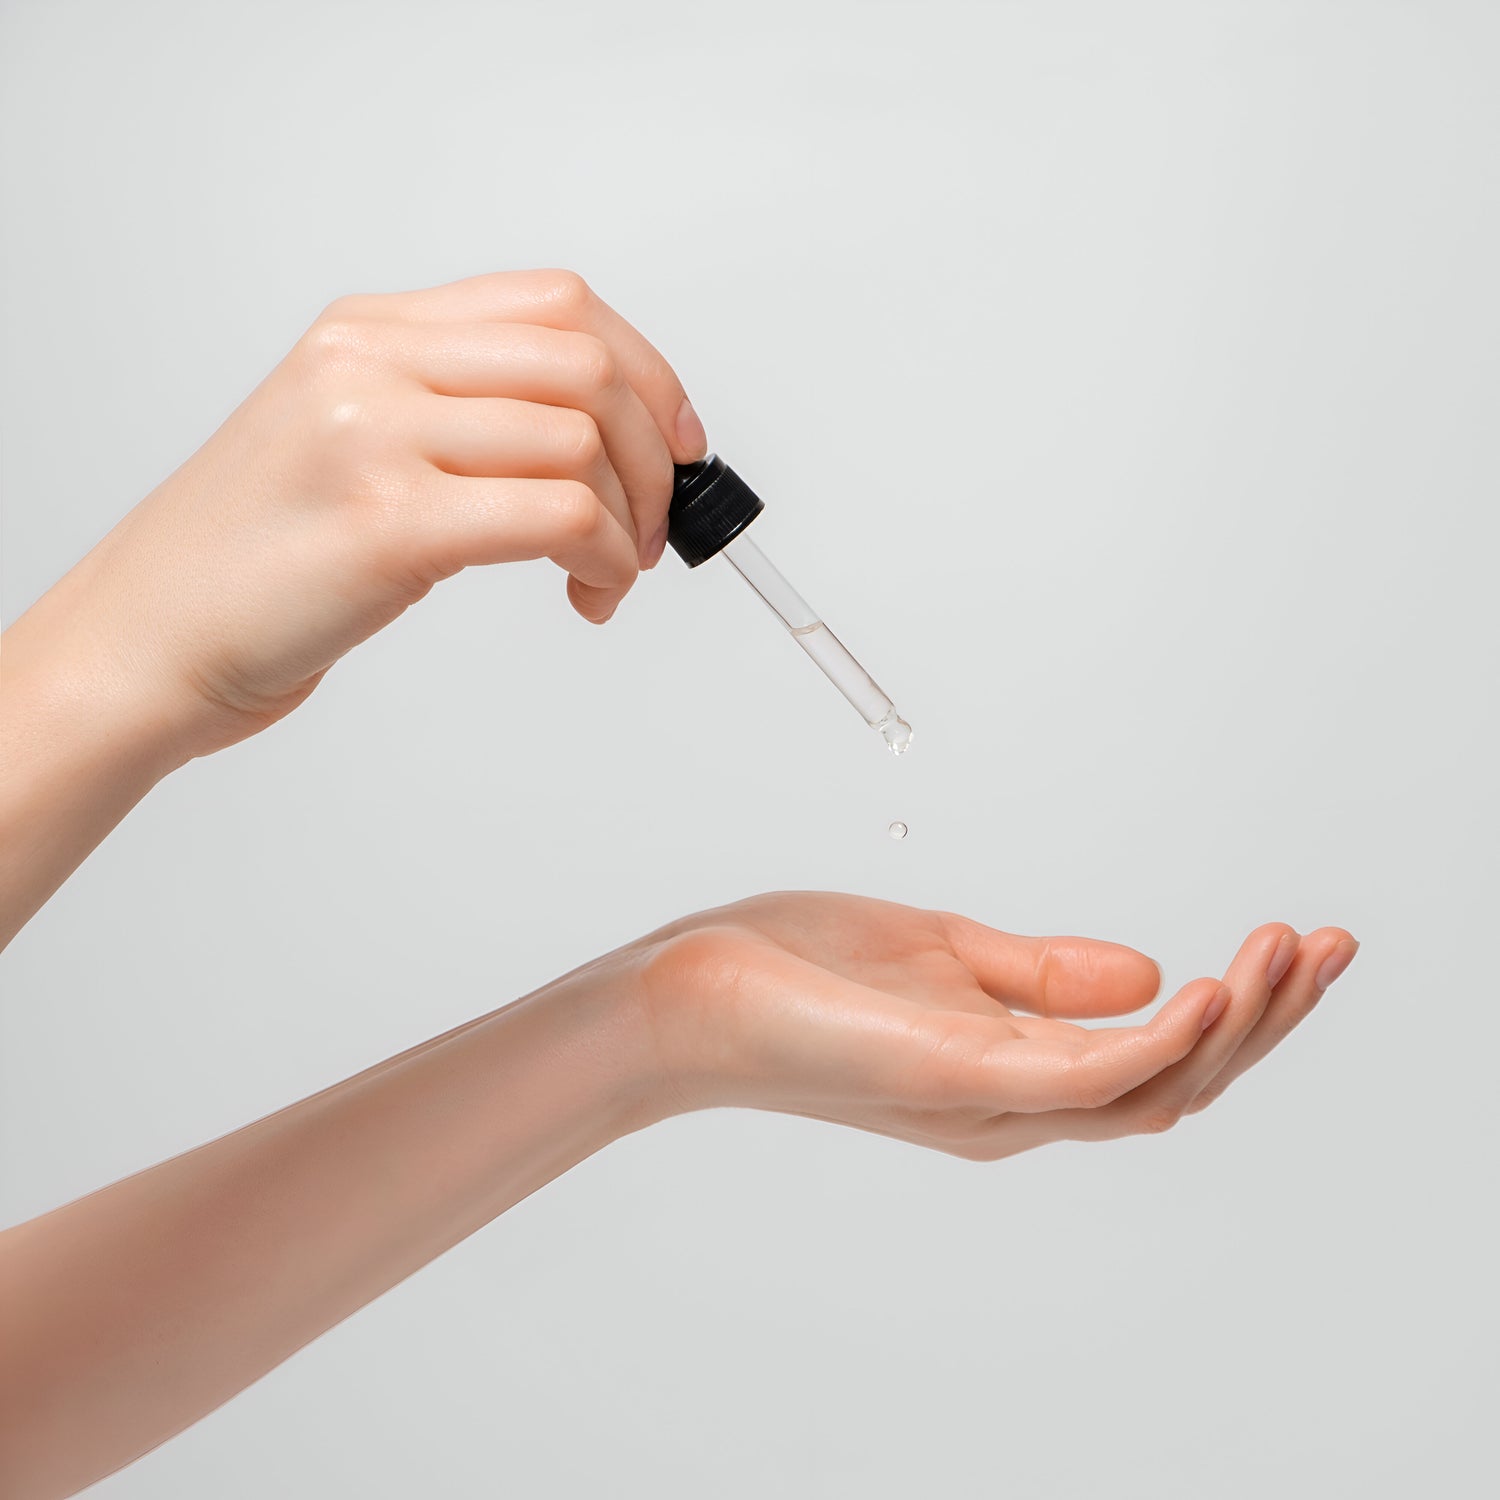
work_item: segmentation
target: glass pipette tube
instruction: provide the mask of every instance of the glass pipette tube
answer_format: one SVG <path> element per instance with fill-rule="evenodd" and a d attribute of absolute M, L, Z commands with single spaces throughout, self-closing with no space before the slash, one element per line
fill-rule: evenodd
<path fill-rule="evenodd" d="M 722 547 L 722 553 L 834 685 L 870 726 L 879 732 L 894 755 L 901 755 L 910 747 L 912 727 L 898 715 L 894 703 L 771 562 L 744 530 Z"/>

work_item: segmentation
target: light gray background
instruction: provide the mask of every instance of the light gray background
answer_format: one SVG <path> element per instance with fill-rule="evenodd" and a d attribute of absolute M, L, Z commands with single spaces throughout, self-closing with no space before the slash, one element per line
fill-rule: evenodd
<path fill-rule="evenodd" d="M 460 577 L 342 665 L 289 722 L 160 786 L 5 955 L 0 1023 L 0 1222 L 28 1216 L 261 1115 L 679 914 L 766 887 L 830 887 L 955 908 L 1022 931 L 1079 931 L 1133 942 L 1164 960 L 1169 986 L 1220 968 L 1257 922 L 1345 923 L 1365 944 L 1355 967 L 1295 1039 L 1212 1109 L 1165 1137 L 1053 1149 L 987 1168 L 805 1121 L 733 1112 L 685 1119 L 615 1146 L 526 1203 L 98 1493 L 126 1497 L 716 1495 L 1314 1496 L 1482 1493 L 1497 1372 L 1494 1245 L 1496 613 L 1500 19 L 1489 4 L 256 4 L 7 4 L 3 7 L 4 614 L 11 619 L 212 430 L 332 296 L 554 262 L 578 268 L 676 362 L 718 446 L 770 501 L 758 538 L 897 697 L 920 738 L 895 764 L 725 568 L 663 565 L 600 633 L 572 617 L 546 565 Z"/>

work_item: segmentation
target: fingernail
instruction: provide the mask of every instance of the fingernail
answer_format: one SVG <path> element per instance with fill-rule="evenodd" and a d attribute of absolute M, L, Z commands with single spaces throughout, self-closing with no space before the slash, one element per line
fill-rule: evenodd
<path fill-rule="evenodd" d="M 1327 990 L 1345 971 L 1359 950 L 1359 943 L 1352 939 L 1341 940 L 1320 966 L 1315 977 L 1315 985 L 1321 991 Z"/>
<path fill-rule="evenodd" d="M 687 459 L 692 460 L 703 457 L 707 452 L 707 439 L 705 430 L 690 401 L 685 397 L 676 418 L 676 430 L 679 442 Z"/>
<path fill-rule="evenodd" d="M 1202 1022 L 1202 1028 L 1205 1032 L 1223 1013 L 1229 1004 L 1232 997 L 1231 992 L 1227 986 L 1221 985 L 1205 1011 Z"/>
<path fill-rule="evenodd" d="M 1297 951 L 1300 939 L 1297 934 L 1289 932 L 1283 936 L 1269 964 L 1266 977 L 1268 985 L 1274 989 L 1284 976 L 1291 965 Z"/>
<path fill-rule="evenodd" d="M 655 567 L 663 555 L 667 541 L 670 521 L 664 521 L 644 547 L 641 558 L 641 566 L 644 571 Z"/>

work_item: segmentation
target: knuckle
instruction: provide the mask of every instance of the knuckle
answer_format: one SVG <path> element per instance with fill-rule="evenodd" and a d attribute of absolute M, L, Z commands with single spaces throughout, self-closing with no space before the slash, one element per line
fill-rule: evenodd
<path fill-rule="evenodd" d="M 575 377 L 580 386 L 590 395 L 600 395 L 613 389 L 619 381 L 619 367 L 613 352 L 604 341 L 591 335 L 578 335 L 574 353 Z"/>
<path fill-rule="evenodd" d="M 574 576 L 568 580 L 567 590 L 568 596 L 576 611 L 585 619 L 596 625 L 603 625 L 612 617 L 628 588 L 618 584 L 608 586 L 582 583 Z"/>
<path fill-rule="evenodd" d="M 584 278 L 575 271 L 559 268 L 554 268 L 541 273 L 542 294 L 546 302 L 561 312 L 570 313 L 579 313 L 586 309 L 592 300 L 592 292 Z"/>
<path fill-rule="evenodd" d="M 344 392 L 332 397 L 321 405 L 318 418 L 319 434 L 323 450 L 337 458 L 346 458 L 352 453 L 361 453 L 371 448 L 383 426 L 374 404 L 367 396 L 357 392 Z"/>
<path fill-rule="evenodd" d="M 1172 1129 L 1179 1121 L 1183 1112 L 1181 1106 L 1173 1104 L 1155 1104 L 1140 1110 L 1135 1117 L 1135 1123 L 1139 1133 L 1148 1134 L 1162 1134 Z"/>
<path fill-rule="evenodd" d="M 1109 1079 L 1083 1063 L 1074 1063 L 1065 1090 L 1074 1107 L 1091 1110 L 1103 1108 L 1117 1098 L 1117 1090 Z"/>
<path fill-rule="evenodd" d="M 597 471 L 604 463 L 606 455 L 604 442 L 597 423 L 585 412 L 570 411 L 559 416 L 558 442 L 564 461 L 569 469 L 591 473 Z"/>
<path fill-rule="evenodd" d="M 594 491 L 585 484 L 575 481 L 559 481 L 555 488 L 554 523 L 557 530 L 565 539 L 574 542 L 587 542 L 597 535 L 603 519 L 604 509 Z"/>
<path fill-rule="evenodd" d="M 1092 1080 L 1079 1083 L 1073 1095 L 1075 1107 L 1087 1110 L 1101 1110 L 1112 1104 L 1117 1096 L 1115 1090 L 1107 1084 Z"/>
<path fill-rule="evenodd" d="M 334 322 L 353 319 L 359 316 L 365 308 L 365 299 L 358 294 L 346 294 L 335 298 L 327 304 L 319 315 L 318 322 Z"/>
<path fill-rule="evenodd" d="M 303 340 L 305 348 L 319 363 L 344 365 L 367 357 L 373 344 L 373 327 L 369 320 L 358 315 L 351 304 L 353 299 L 341 299 L 329 306 L 308 331 Z"/>
<path fill-rule="evenodd" d="M 315 412 L 316 439 L 319 471 L 330 476 L 346 476 L 352 468 L 358 467 L 364 455 L 372 423 L 366 403 L 356 395 L 336 397 L 318 405 Z"/>

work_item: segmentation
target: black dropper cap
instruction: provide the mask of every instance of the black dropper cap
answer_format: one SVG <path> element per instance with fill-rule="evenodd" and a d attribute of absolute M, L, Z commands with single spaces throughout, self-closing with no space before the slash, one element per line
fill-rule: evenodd
<path fill-rule="evenodd" d="M 713 453 L 692 464 L 675 466 L 674 493 L 670 504 L 668 542 L 689 567 L 695 567 L 717 554 L 763 511 L 764 503 L 723 460 Z"/>

